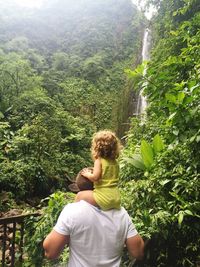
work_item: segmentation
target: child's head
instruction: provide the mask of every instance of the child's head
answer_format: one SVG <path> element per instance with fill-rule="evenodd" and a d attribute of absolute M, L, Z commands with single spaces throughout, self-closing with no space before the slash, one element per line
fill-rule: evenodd
<path fill-rule="evenodd" d="M 103 130 L 94 134 L 92 142 L 91 153 L 92 153 L 92 157 L 95 159 L 99 157 L 110 159 L 114 160 L 114 159 L 118 158 L 120 149 L 120 142 L 116 135 L 112 131 L 108 130 Z"/>

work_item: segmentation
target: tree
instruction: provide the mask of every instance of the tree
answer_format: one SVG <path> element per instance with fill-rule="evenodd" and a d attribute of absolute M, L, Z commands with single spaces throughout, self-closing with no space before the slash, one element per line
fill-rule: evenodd
<path fill-rule="evenodd" d="M 2 57 L 2 61 L 0 65 L 0 94 L 1 112 L 3 113 L 9 108 L 13 106 L 13 103 L 16 98 L 20 96 L 20 94 L 26 90 L 32 90 L 32 88 L 36 86 L 36 87 L 41 85 L 41 81 L 40 77 L 36 76 L 34 73 L 33 68 L 32 70 L 28 61 L 23 59 L 22 57 L 15 53 L 9 53 L 9 54 Z"/>

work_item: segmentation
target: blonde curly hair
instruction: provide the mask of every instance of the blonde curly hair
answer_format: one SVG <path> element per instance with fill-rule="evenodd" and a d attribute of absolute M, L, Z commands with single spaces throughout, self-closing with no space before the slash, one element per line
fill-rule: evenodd
<path fill-rule="evenodd" d="M 121 145 L 119 140 L 115 134 L 115 133 L 109 130 L 103 130 L 98 132 L 93 135 L 91 150 L 92 158 L 94 159 L 98 159 L 96 158 L 100 157 L 113 160 L 119 157 L 119 156 Z"/>

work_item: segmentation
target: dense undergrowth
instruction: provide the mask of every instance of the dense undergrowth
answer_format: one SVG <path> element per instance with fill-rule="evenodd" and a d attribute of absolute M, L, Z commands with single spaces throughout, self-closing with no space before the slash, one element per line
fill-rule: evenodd
<path fill-rule="evenodd" d="M 149 100 L 146 114 L 142 120 L 133 119 L 131 128 L 127 135 L 127 142 L 122 159 L 122 181 L 121 185 L 124 205 L 132 216 L 133 220 L 144 237 L 151 240 L 147 248 L 148 251 L 144 266 L 181 266 L 198 266 L 200 258 L 200 203 L 199 199 L 200 179 L 200 151 L 200 132 L 199 128 L 200 122 L 200 47 L 199 43 L 200 37 L 199 26 L 200 22 L 199 1 L 160 1 L 159 13 L 152 22 L 154 41 L 154 45 L 146 76 L 142 77 L 138 70 L 128 72 L 133 79 L 139 80 L 138 86 L 145 84 L 144 91 Z M 155 136 L 159 136 L 161 149 L 155 154 L 154 144 Z M 144 152 L 144 143 L 146 146 Z"/>

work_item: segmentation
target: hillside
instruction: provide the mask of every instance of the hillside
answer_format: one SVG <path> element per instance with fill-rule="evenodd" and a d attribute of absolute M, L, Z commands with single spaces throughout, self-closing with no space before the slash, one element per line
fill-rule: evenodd
<path fill-rule="evenodd" d="M 89 152 L 90 140 L 92 133 L 99 129 L 109 128 L 115 131 L 121 130 L 122 119 L 127 120 L 127 106 L 122 100 L 129 96 L 131 88 L 127 89 L 124 68 L 135 64 L 139 60 L 145 20 L 130 0 L 112 0 L 104 1 L 80 0 L 73 1 L 53 0 L 51 1 L 44 1 L 44 5 L 37 9 L 30 9 L 15 5 L 13 1 L 1 1 L 0 20 L 0 115 L 1 166 L 0 183 L 2 190 L 12 192 L 22 199 L 26 194 L 45 195 L 58 187 L 66 187 L 70 180 L 83 167 L 91 163 Z"/>

